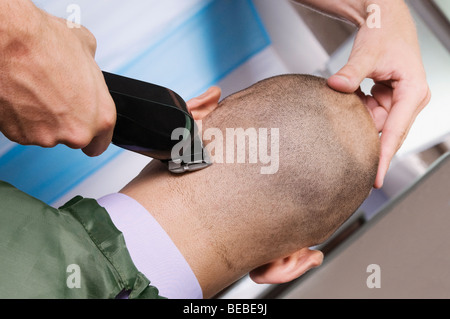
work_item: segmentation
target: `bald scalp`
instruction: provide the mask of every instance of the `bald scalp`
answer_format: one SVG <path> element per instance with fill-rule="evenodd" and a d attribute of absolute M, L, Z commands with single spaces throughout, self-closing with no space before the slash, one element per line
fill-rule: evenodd
<path fill-rule="evenodd" d="M 379 157 L 379 142 L 378 133 L 366 108 L 355 94 L 343 94 L 328 88 L 325 79 L 309 75 L 291 75 L 278 76 L 264 80 L 223 100 L 218 108 L 203 120 L 203 129 L 218 128 L 224 131 L 228 128 L 279 128 L 279 170 L 274 175 L 262 175 L 257 166 L 248 163 L 240 164 L 216 164 L 201 172 L 207 178 L 216 182 L 208 188 L 216 194 L 212 210 L 202 216 L 205 226 L 215 232 L 223 235 L 223 247 L 240 245 L 241 249 L 234 249 L 236 254 L 243 253 L 235 258 L 243 260 L 260 257 L 261 261 L 295 251 L 302 247 L 311 246 L 321 243 L 331 236 L 355 211 L 369 194 L 376 176 Z"/>

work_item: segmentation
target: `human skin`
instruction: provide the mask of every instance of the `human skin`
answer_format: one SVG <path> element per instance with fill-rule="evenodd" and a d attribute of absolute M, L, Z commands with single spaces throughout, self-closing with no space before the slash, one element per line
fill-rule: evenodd
<path fill-rule="evenodd" d="M 116 115 L 114 103 L 108 90 L 101 71 L 95 61 L 96 39 L 86 28 L 69 28 L 65 20 L 52 16 L 37 8 L 30 0 L 5 0 L 0 2 L 0 18 L 2 22 L 0 28 L 0 129 L 10 140 L 26 145 L 38 145 L 44 147 L 52 147 L 58 144 L 64 144 L 73 148 L 81 148 L 89 156 L 99 155 L 106 150 L 111 141 L 116 119 Z"/>
<path fill-rule="evenodd" d="M 14 142 L 50 147 L 61 143 L 73 148 L 82 148 L 85 153 L 91 156 L 99 155 L 108 147 L 111 140 L 116 118 L 114 104 L 94 58 L 96 47 L 94 36 L 85 28 L 69 29 L 64 20 L 56 18 L 38 9 L 28 0 L 5 0 L 0 3 L 0 15 L 2 22 L 0 29 L 0 130 Z M 295 0 L 332 16 L 348 21 L 359 28 L 348 63 L 339 71 L 328 79 L 329 86 L 335 90 L 347 93 L 358 92 L 369 110 L 381 135 L 381 152 L 379 169 L 374 186 L 380 189 L 394 155 L 401 146 L 417 116 L 429 102 L 431 97 L 422 61 L 414 23 L 404 0 Z M 381 12 L 381 28 L 372 28 L 365 22 L 369 14 L 367 10 L 370 4 L 378 5 Z M 364 95 L 358 88 L 364 78 L 372 78 L 375 83 L 369 96 Z"/>
<path fill-rule="evenodd" d="M 378 188 L 382 187 L 384 179 L 392 159 L 405 140 L 410 129 L 418 115 L 430 101 L 431 95 L 421 57 L 420 49 L 414 22 L 406 5 L 403 0 L 295 0 L 322 12 L 347 21 L 355 25 L 358 29 L 351 54 L 346 65 L 335 74 L 328 79 L 328 84 L 331 88 L 345 93 L 358 92 L 370 112 L 381 135 L 381 149 L 380 162 L 377 176 L 374 186 Z M 370 14 L 369 5 L 377 5 L 380 11 L 381 23 L 380 28 L 372 28 L 366 21 Z M 359 89 L 360 84 L 366 78 L 370 78 L 375 82 L 370 95 L 364 95 Z"/>
<path fill-rule="evenodd" d="M 280 162 L 279 170 L 271 174 L 261 174 L 260 167 L 249 160 L 244 163 L 216 161 L 221 156 L 216 147 L 227 143 L 222 139 L 206 137 L 204 142 L 214 164 L 206 169 L 182 175 L 169 173 L 166 164 L 154 160 L 134 179 L 123 188 L 120 192 L 140 202 L 165 230 L 187 261 L 198 280 L 206 299 L 212 296 L 248 273 L 256 283 L 276 284 L 290 281 L 322 263 L 323 255 L 320 251 L 308 249 L 325 241 L 356 209 L 369 194 L 377 171 L 379 147 L 379 138 L 374 124 L 363 104 L 355 94 L 341 94 L 329 88 L 325 80 L 305 75 L 285 75 L 264 80 L 219 102 L 220 88 L 212 87 L 204 94 L 186 102 L 196 122 L 206 130 L 223 131 L 233 127 L 247 128 L 278 127 L 280 132 L 277 152 Z M 237 142 L 232 152 L 248 146 Z M 248 147 L 249 155 L 259 151 Z"/>

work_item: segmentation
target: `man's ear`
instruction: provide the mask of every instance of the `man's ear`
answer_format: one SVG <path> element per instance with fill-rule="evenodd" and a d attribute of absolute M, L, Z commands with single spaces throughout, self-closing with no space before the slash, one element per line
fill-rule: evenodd
<path fill-rule="evenodd" d="M 259 267 L 250 272 L 250 278 L 255 282 L 259 284 L 277 284 L 289 282 L 299 277 L 311 269 L 320 266 L 323 260 L 323 253 L 317 250 L 311 250 L 308 248 L 302 248 L 302 249 L 286 257 L 278 259 L 272 262 Z"/>
<path fill-rule="evenodd" d="M 201 95 L 190 100 L 186 103 L 188 109 L 191 113 L 195 120 L 200 120 L 204 118 L 218 107 L 218 105 L 221 95 L 221 88 L 214 86 L 210 88 L 206 92 Z"/>

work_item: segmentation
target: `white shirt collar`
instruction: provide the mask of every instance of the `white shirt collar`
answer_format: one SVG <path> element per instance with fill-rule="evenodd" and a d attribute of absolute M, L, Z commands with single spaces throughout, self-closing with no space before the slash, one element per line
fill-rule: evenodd
<path fill-rule="evenodd" d="M 203 298 L 202 290 L 195 275 L 187 262 L 178 249 L 164 230 L 151 214 L 140 204 L 135 200 L 121 193 L 117 193 L 103 197 L 98 200 L 99 205 L 105 208 L 108 212 L 114 224 L 123 234 L 130 255 L 137 269 L 144 274 L 159 291 L 161 296 L 171 299 L 199 299 Z"/>

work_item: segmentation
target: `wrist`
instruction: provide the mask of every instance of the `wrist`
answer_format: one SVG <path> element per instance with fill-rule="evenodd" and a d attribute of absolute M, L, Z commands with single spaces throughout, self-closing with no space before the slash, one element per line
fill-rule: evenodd
<path fill-rule="evenodd" d="M 367 16 L 365 4 L 366 0 L 294 0 L 297 2 L 312 8 L 318 11 L 334 17 L 351 23 L 357 26 L 361 26 L 364 22 Z"/>
<path fill-rule="evenodd" d="M 47 18 L 45 13 L 34 5 L 30 0 L 6 0 L 4 1 L 0 1 L 0 18 L 2 22 L 0 26 L 0 43 L 2 48 L 15 49 L 10 45 L 28 46 L 40 32 L 41 27 Z"/>
<path fill-rule="evenodd" d="M 362 4 L 361 8 L 359 8 L 358 17 L 359 24 L 356 25 L 359 27 L 365 25 L 367 20 L 372 13 L 373 8 L 374 4 L 379 11 L 380 16 L 384 23 L 391 25 L 397 21 L 401 20 L 405 17 L 405 13 L 410 14 L 407 6 L 403 0 L 359 0 Z"/>
<path fill-rule="evenodd" d="M 339 8 L 336 9 L 338 16 L 360 28 L 366 21 L 367 17 L 367 8 L 369 0 L 340 0 L 335 2 Z"/>
<path fill-rule="evenodd" d="M 378 6 L 381 13 L 386 12 L 390 14 L 385 16 L 391 16 L 400 10 L 404 10 L 406 6 L 403 0 L 339 0 L 335 2 L 335 7 L 333 10 L 341 17 L 350 22 L 359 28 L 365 25 L 368 18 L 371 13 L 371 8 L 373 5 Z"/>
<path fill-rule="evenodd" d="M 353 24 L 360 29 L 365 24 L 370 14 L 368 11 L 370 5 L 378 5 L 382 13 L 385 11 L 391 13 L 404 11 L 406 6 L 403 0 L 294 0 L 297 2 L 313 8 L 317 10 L 337 18 L 344 20 Z M 390 13 L 389 16 L 393 16 Z"/>

